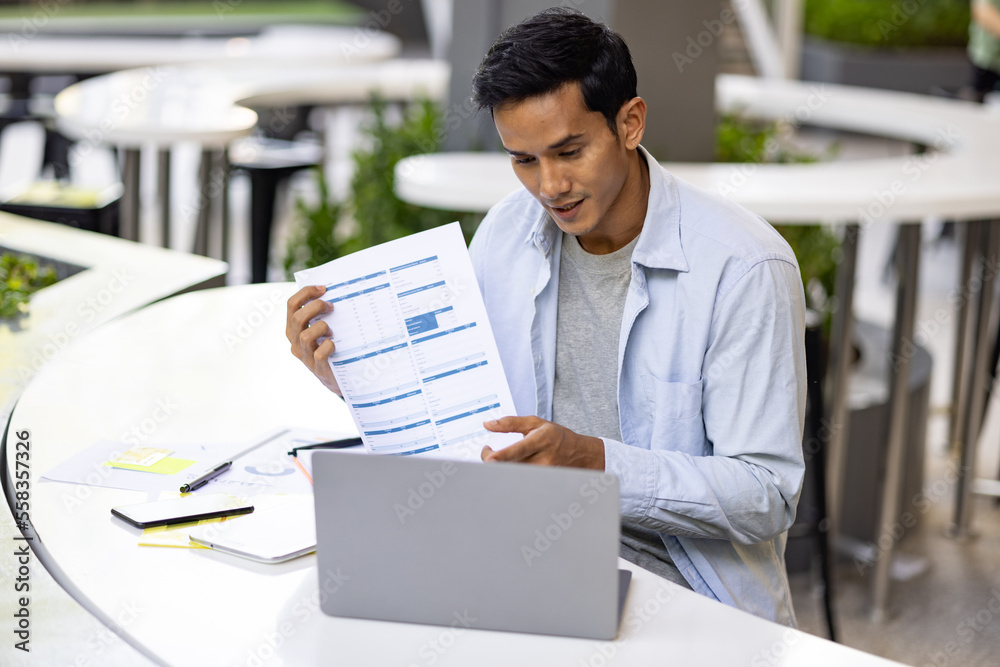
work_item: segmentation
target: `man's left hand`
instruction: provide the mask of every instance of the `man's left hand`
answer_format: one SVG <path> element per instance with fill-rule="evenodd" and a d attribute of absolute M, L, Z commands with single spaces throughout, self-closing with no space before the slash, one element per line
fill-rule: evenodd
<path fill-rule="evenodd" d="M 483 423 L 486 429 L 493 432 L 523 434 L 523 439 L 503 449 L 496 451 L 487 446 L 481 451 L 482 461 L 507 461 L 604 470 L 604 442 L 599 438 L 581 435 L 557 424 L 532 416 L 525 417 L 509 416 Z"/>

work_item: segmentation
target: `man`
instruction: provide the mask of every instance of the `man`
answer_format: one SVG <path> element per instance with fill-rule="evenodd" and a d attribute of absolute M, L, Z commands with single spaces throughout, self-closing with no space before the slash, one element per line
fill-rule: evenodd
<path fill-rule="evenodd" d="M 707 596 L 790 626 L 795 624 L 784 564 L 785 532 L 793 521 L 803 473 L 801 442 L 805 394 L 803 296 L 793 252 L 769 224 L 737 206 L 673 178 L 640 147 L 647 107 L 636 93 L 636 74 L 625 42 L 611 30 L 572 10 L 551 8 L 504 32 L 484 59 L 473 83 L 475 103 L 490 110 L 504 147 L 524 188 L 492 208 L 477 232 L 470 251 L 518 413 L 486 424 L 488 430 L 522 433 L 523 439 L 498 452 L 484 447 L 482 459 L 592 468 L 615 474 L 621 481 L 622 557 Z M 325 325 L 305 326 L 310 319 L 329 310 L 320 288 L 304 288 L 290 299 L 288 335 L 293 351 L 330 389 L 337 390 L 326 359 L 333 350 Z"/>

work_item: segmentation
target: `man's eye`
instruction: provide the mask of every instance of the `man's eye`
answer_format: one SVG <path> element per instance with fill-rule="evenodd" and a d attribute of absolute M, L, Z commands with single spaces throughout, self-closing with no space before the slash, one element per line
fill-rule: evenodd
<path fill-rule="evenodd" d="M 532 157 L 521 157 L 519 158 L 514 158 L 514 163 L 521 165 L 529 164 L 533 159 Z"/>
<path fill-rule="evenodd" d="M 560 156 L 565 157 L 569 157 L 574 156 L 580 153 L 581 148 L 578 148 L 571 151 L 568 151 L 560 153 Z"/>

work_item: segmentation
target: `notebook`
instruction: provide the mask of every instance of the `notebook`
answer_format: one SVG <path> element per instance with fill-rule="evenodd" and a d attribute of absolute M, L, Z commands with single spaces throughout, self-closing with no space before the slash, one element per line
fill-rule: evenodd
<path fill-rule="evenodd" d="M 274 563 L 283 562 L 314 551 L 316 546 L 315 525 L 312 497 L 307 496 L 291 496 L 286 500 L 241 518 L 247 521 L 228 520 L 224 522 L 202 525 L 190 529 L 189 538 L 194 543 L 237 556 L 264 563 Z"/>
<path fill-rule="evenodd" d="M 631 573 L 617 568 L 619 547 L 619 495 L 616 477 L 591 471 L 520 464 L 460 462 L 416 457 L 382 456 L 320 450 L 313 457 L 317 531 L 317 552 L 323 612 L 337 616 L 603 639 L 615 637 Z"/>

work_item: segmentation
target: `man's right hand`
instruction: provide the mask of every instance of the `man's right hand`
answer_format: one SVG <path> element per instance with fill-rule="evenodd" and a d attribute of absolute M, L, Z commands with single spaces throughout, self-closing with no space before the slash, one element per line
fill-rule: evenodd
<path fill-rule="evenodd" d="M 286 336 L 291 345 L 291 352 L 329 389 L 338 395 L 342 395 L 328 361 L 335 349 L 330 328 L 326 322 L 317 321 L 310 327 L 310 321 L 333 310 L 333 305 L 319 298 L 327 291 L 323 285 L 303 287 L 287 301 Z"/>

